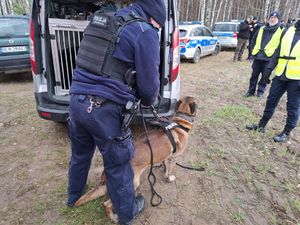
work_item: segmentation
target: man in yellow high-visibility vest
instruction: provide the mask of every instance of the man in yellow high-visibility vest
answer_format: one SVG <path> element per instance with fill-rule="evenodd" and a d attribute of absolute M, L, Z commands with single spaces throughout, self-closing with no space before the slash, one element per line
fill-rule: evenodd
<path fill-rule="evenodd" d="M 244 97 L 250 97 L 255 95 L 257 83 L 258 83 L 257 91 L 257 97 L 263 97 L 265 90 L 267 85 L 265 81 L 266 73 L 266 69 L 274 54 L 278 48 L 279 44 L 284 32 L 284 28 L 280 26 L 280 22 L 281 18 L 279 11 L 275 11 L 270 14 L 269 19 L 267 24 L 259 29 L 254 35 L 251 41 L 250 46 L 252 57 L 254 60 L 252 66 L 252 72 L 251 76 L 248 90 Z M 258 82 L 259 75 L 262 74 L 260 81 Z"/>
<path fill-rule="evenodd" d="M 272 71 L 276 66 L 275 72 L 275 76 L 273 79 L 263 115 L 258 124 L 247 125 L 246 128 L 250 130 L 257 130 L 263 132 L 267 123 L 272 116 L 279 101 L 283 94 L 287 91 L 287 117 L 286 124 L 282 132 L 273 138 L 275 142 L 283 142 L 288 139 L 292 130 L 297 126 L 300 110 L 300 17 L 294 26 L 290 27 L 282 38 L 280 46 L 273 61 L 268 65 L 266 82 L 270 83 L 269 77 Z"/>

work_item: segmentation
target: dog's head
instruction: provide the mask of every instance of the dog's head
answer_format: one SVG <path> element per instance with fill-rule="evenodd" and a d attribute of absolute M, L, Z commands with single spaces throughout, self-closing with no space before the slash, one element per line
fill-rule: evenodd
<path fill-rule="evenodd" d="M 197 108 L 197 104 L 195 99 L 196 98 L 187 96 L 185 97 L 184 97 L 179 100 L 178 101 L 176 105 L 176 113 L 182 113 L 187 115 L 193 117 L 196 115 Z"/>

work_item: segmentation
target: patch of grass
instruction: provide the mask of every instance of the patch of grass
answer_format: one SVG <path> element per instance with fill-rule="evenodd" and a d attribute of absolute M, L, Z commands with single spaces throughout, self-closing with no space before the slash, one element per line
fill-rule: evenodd
<path fill-rule="evenodd" d="M 218 124 L 222 123 L 222 119 L 220 118 L 218 118 L 214 116 L 211 117 L 207 119 L 204 119 L 200 125 L 199 124 L 199 129 L 198 127 L 194 130 L 196 131 L 200 131 L 203 127 L 207 127 L 215 125 L 220 125 Z"/>
<path fill-rule="evenodd" d="M 241 169 L 240 166 L 241 165 L 234 165 L 231 167 L 233 171 L 235 174 L 239 174 Z"/>
<path fill-rule="evenodd" d="M 231 104 L 233 105 L 226 105 L 219 109 L 214 112 L 214 116 L 217 118 L 224 120 L 228 120 L 228 119 L 232 120 L 236 122 L 236 121 L 244 123 L 245 121 L 249 122 L 250 121 L 256 121 L 256 117 L 247 106 L 239 105 Z"/>
<path fill-rule="evenodd" d="M 291 202 L 291 206 L 293 210 L 299 213 L 300 213 L 300 200 L 296 199 L 297 200 L 292 200 Z"/>
<path fill-rule="evenodd" d="M 101 198 L 87 203 L 80 207 L 76 208 L 70 208 L 66 207 L 66 206 L 60 209 L 61 214 L 65 217 L 65 221 L 60 222 L 56 225 L 62 225 L 66 224 L 71 225 L 80 225 L 84 224 L 95 225 L 101 224 L 102 225 L 106 225 L 111 224 L 110 221 L 106 215 L 103 206 L 104 198 Z"/>
<path fill-rule="evenodd" d="M 267 164 L 259 164 L 254 168 L 256 168 L 256 172 L 262 175 L 264 175 L 268 172 L 267 171 L 271 169 L 271 165 Z"/>
<path fill-rule="evenodd" d="M 273 180 L 271 183 L 272 187 L 277 188 L 280 186 L 280 182 L 277 180 Z"/>
<path fill-rule="evenodd" d="M 264 148 L 263 153 L 266 158 L 268 158 L 270 156 L 271 152 L 268 146 L 264 146 Z"/>
<path fill-rule="evenodd" d="M 245 180 L 247 184 L 249 184 L 253 182 L 253 173 L 251 171 L 247 171 L 246 175 L 245 176 Z"/>
<path fill-rule="evenodd" d="M 233 214 L 233 219 L 236 224 L 243 224 L 245 220 L 245 215 L 239 208 L 238 211 Z"/>
<path fill-rule="evenodd" d="M 288 181 L 286 182 L 285 182 L 284 186 L 284 190 L 289 193 L 293 191 L 294 189 L 294 185 Z"/>
<path fill-rule="evenodd" d="M 281 148 L 276 151 L 279 153 L 277 153 L 279 157 L 283 157 L 282 158 L 287 156 L 287 153 L 286 148 Z"/>
<path fill-rule="evenodd" d="M 194 168 L 206 168 L 208 167 L 210 162 L 207 160 L 195 160 L 197 161 L 190 162 L 190 166 Z"/>
<path fill-rule="evenodd" d="M 208 177 L 209 176 L 221 176 L 221 172 L 211 169 L 207 170 Z"/>
<path fill-rule="evenodd" d="M 44 215 L 47 210 L 52 208 L 52 203 L 50 202 L 40 202 L 34 205 L 34 212 L 39 214 L 40 216 Z"/>
<path fill-rule="evenodd" d="M 271 219 L 270 224 L 277 225 L 278 223 L 277 217 L 276 216 L 272 216 Z"/>

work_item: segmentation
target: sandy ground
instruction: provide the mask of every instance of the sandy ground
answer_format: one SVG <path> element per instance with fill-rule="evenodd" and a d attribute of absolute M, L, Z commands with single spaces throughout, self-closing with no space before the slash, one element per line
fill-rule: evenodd
<path fill-rule="evenodd" d="M 163 177 L 162 169 L 157 167 L 154 171 L 157 177 L 156 191 L 163 197 L 163 203 L 157 208 L 150 207 L 150 190 L 147 179 L 147 173 L 143 176 L 139 192 L 143 193 L 147 201 L 147 209 L 134 221 L 135 225 L 225 225 L 232 224 L 265 225 L 273 224 L 294 225 L 300 224 L 300 129 L 296 127 L 289 142 L 282 144 L 277 144 L 272 141 L 272 137 L 283 129 L 286 117 L 286 96 L 283 97 L 274 116 L 270 122 L 266 134 L 245 131 L 246 124 L 258 121 L 262 114 L 266 99 L 250 98 L 246 99 L 242 97 L 246 92 L 251 71 L 251 62 L 245 61 L 232 63 L 233 52 L 222 52 L 217 56 L 202 57 L 198 64 L 183 62 L 181 66 L 182 96 L 188 95 L 196 97 L 199 106 L 196 120 L 191 134 L 187 151 L 178 161 L 182 164 L 197 167 L 206 167 L 204 172 L 191 171 L 176 167 L 175 174 L 177 178 L 174 183 L 167 183 Z M 99 202 L 93 207 L 82 210 L 70 210 L 65 207 L 68 165 L 70 149 L 66 125 L 40 119 L 36 114 L 32 80 L 25 77 L 14 76 L 1 78 L 0 89 L 0 225 L 17 224 L 110 224 L 105 217 Z M 101 158 L 97 153 L 90 172 L 89 181 L 90 187 L 96 184 L 102 167 Z M 87 213 L 94 210 L 100 218 L 94 219 Z M 140 128 L 134 128 L 136 135 Z"/>

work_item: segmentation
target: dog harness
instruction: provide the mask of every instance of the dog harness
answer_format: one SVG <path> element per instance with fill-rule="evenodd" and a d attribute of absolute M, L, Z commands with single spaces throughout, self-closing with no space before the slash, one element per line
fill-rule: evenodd
<path fill-rule="evenodd" d="M 159 117 L 152 120 L 150 120 L 149 123 L 151 125 L 163 128 L 164 131 L 168 137 L 171 143 L 173 149 L 172 153 L 175 154 L 177 150 L 176 143 L 173 135 L 171 131 L 173 129 L 177 127 L 177 128 L 181 128 L 183 130 L 188 133 L 189 131 L 190 130 L 181 125 L 177 123 L 172 121 L 168 118 L 164 117 Z M 189 118 L 188 117 L 186 114 L 180 113 L 176 113 L 176 115 L 181 115 L 178 117 L 181 117 L 186 120 L 190 122 L 191 122 L 191 118 Z M 188 119 L 186 119 L 187 117 Z"/>

